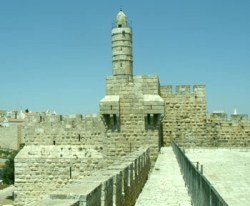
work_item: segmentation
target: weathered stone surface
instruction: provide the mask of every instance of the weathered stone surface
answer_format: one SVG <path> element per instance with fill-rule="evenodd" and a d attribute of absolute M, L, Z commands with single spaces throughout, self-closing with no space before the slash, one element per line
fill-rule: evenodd
<path fill-rule="evenodd" d="M 24 147 L 15 159 L 15 184 L 16 188 L 15 193 L 17 204 L 26 204 L 57 189 L 63 186 L 74 179 L 82 179 L 86 176 L 91 174 L 92 172 L 106 166 L 105 161 L 101 153 L 93 149 L 75 145 L 69 146 L 62 145 L 40 146 L 30 145 Z"/>
<path fill-rule="evenodd" d="M 147 179 L 150 167 L 150 160 L 149 153 L 148 149 L 142 149 L 127 156 L 120 161 L 115 162 L 114 164 L 104 169 L 94 172 L 90 176 L 86 177 L 81 180 L 75 180 L 66 185 L 51 193 L 50 196 L 38 201 L 31 203 L 32 206 L 39 205 L 58 205 L 60 202 L 63 205 L 78 205 L 99 206 L 122 205 L 131 206 L 135 204 L 135 201 Z"/>
<path fill-rule="evenodd" d="M 206 177 L 227 203 L 231 206 L 245 206 L 249 204 L 250 200 L 250 174 L 250 151 L 248 148 L 234 149 L 216 148 L 218 149 L 206 149 L 186 149 L 186 154 L 192 162 L 198 162 L 203 165 L 203 172 Z"/>
<path fill-rule="evenodd" d="M 174 206 L 178 205 L 185 206 L 191 206 L 191 199 L 189 195 L 181 174 L 178 163 L 176 159 L 175 155 L 170 147 L 166 148 L 162 147 L 157 159 L 153 170 L 149 177 L 149 179 L 146 183 L 137 201 L 136 202 L 136 206 L 156 205 L 159 206 L 173 205 Z"/>

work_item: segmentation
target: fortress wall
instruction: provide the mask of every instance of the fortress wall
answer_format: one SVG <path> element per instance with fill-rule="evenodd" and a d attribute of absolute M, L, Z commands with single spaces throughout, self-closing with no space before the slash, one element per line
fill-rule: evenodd
<path fill-rule="evenodd" d="M 175 139 L 177 142 L 181 142 L 184 144 L 188 144 L 200 146 L 209 144 L 205 136 L 206 122 L 206 100 L 205 85 L 194 85 L 191 89 L 191 86 L 187 85 L 177 85 L 174 92 L 172 86 L 161 86 L 160 91 L 161 96 L 165 101 L 165 114 L 164 118 L 162 122 L 163 126 L 163 141 L 164 145 L 169 145 L 171 140 Z"/>
<path fill-rule="evenodd" d="M 21 140 L 21 126 L 15 125 L 11 125 L 8 127 L 0 127 L 0 148 L 11 149 L 15 150 L 19 149 L 19 147 Z"/>
<path fill-rule="evenodd" d="M 112 205 L 122 206 L 123 205 L 130 206 L 134 205 L 136 200 L 140 193 L 147 179 L 150 168 L 149 149 L 140 149 L 140 150 L 130 154 L 106 168 L 95 172 L 90 176 L 87 177 L 82 180 L 71 183 L 60 189 L 56 191 L 51 193 L 49 197 L 37 202 L 31 204 L 34 206 L 51 205 L 51 206 L 55 205 L 60 201 L 64 202 L 64 206 L 69 206 L 77 203 L 80 205 L 98 206 L 105 205 L 109 206 Z"/>
<path fill-rule="evenodd" d="M 142 146 L 146 146 L 150 147 L 150 152 L 151 158 L 153 158 L 157 156 L 159 148 L 159 136 L 158 132 L 154 132 L 154 131 L 146 133 L 147 132 L 137 131 L 136 131 L 128 133 L 124 132 L 117 134 L 119 133 L 109 133 L 107 134 L 107 138 L 104 144 L 104 152 L 109 159 L 108 158 L 109 163 L 111 163 L 115 161 L 118 157 L 122 157 L 127 155 L 128 154 L 137 150 Z"/>
<path fill-rule="evenodd" d="M 210 141 L 210 145 L 212 146 L 221 147 L 243 147 L 250 146 L 250 122 L 248 119 L 247 115 L 231 115 L 231 118 L 229 119 L 226 113 L 212 113 L 208 115 L 206 131 L 207 135 L 207 137 Z"/>
<path fill-rule="evenodd" d="M 93 173 L 93 171 L 97 170 L 107 165 L 105 159 L 102 154 L 93 149 L 85 148 L 81 146 L 38 146 L 30 145 L 24 147 L 18 154 L 15 159 L 15 202 L 19 205 L 25 205 L 34 200 L 64 186 L 67 182 L 75 180 L 80 180 Z"/>
<path fill-rule="evenodd" d="M 159 92 L 159 80 L 157 76 L 149 76 L 143 75 L 145 76 L 133 76 L 133 81 L 123 77 L 124 76 L 111 76 L 106 79 L 106 94 L 109 95 L 118 95 L 126 93 L 133 92 L 131 91 L 138 92 L 137 95 L 150 94 L 158 94 Z"/>
<path fill-rule="evenodd" d="M 192 88 L 188 85 L 179 85 L 174 88 L 171 86 L 165 86 L 161 87 L 161 96 L 165 101 L 165 115 L 163 121 L 163 138 L 164 144 L 168 145 L 173 138 L 180 144 L 188 146 L 219 146 L 223 147 L 246 146 L 250 146 L 250 122 L 247 115 L 243 114 L 238 114 L 229 116 L 223 112 L 217 112 L 206 114 L 206 105 L 205 86 L 201 85 L 196 85 Z"/>
<path fill-rule="evenodd" d="M 94 144 L 96 149 L 101 149 L 105 130 L 105 128 L 100 117 L 98 116 L 82 116 L 80 115 L 68 116 L 53 115 L 49 116 L 43 115 L 38 115 L 32 119 L 26 124 L 25 143 L 27 145 L 88 145 L 92 145 Z"/>
<path fill-rule="evenodd" d="M 115 130 L 107 130 L 106 136 L 106 140 L 104 142 L 104 146 L 106 154 L 111 158 L 116 158 L 116 155 L 123 156 L 132 151 L 136 150 L 143 145 L 151 147 L 151 155 L 157 155 L 159 148 L 160 134 L 159 130 L 160 126 L 160 122 L 157 118 L 157 125 L 153 128 L 146 128 L 146 120 L 147 114 L 150 114 L 154 108 L 146 110 L 145 107 L 145 101 L 144 99 L 145 95 L 153 95 L 157 96 L 161 99 L 158 95 L 159 93 L 159 81 L 157 76 L 134 76 L 132 81 L 127 78 L 122 77 L 118 76 L 107 77 L 107 84 L 106 91 L 107 95 L 114 95 L 119 96 L 119 108 L 117 112 L 118 117 L 119 121 L 119 129 Z M 154 107 L 164 108 L 164 106 L 159 105 L 158 101 L 152 100 Z M 101 102 L 101 109 L 105 106 L 103 102 Z"/>

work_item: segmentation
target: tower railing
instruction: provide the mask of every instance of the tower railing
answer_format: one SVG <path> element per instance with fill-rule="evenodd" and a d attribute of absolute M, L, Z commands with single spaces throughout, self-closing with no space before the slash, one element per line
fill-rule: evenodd
<path fill-rule="evenodd" d="M 185 184 L 188 188 L 188 192 L 191 197 L 192 201 L 192 205 L 197 206 L 228 206 L 228 205 L 225 201 L 215 189 L 212 185 L 203 174 L 203 166 L 201 165 L 199 171 L 199 164 L 195 165 L 189 160 L 185 154 L 175 142 L 172 142 L 171 144 L 174 152 L 176 156 L 178 162 L 185 182 Z"/>

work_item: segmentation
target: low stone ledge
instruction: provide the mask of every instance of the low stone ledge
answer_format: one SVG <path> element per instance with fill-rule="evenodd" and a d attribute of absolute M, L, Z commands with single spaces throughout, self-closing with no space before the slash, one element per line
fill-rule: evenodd
<path fill-rule="evenodd" d="M 49 198 L 45 199 L 30 205 L 31 206 L 78 206 L 79 204 L 78 205 L 78 200 L 68 200 L 52 199 Z"/>
<path fill-rule="evenodd" d="M 123 205 L 130 206 L 134 205 L 137 198 L 141 190 L 147 179 L 150 167 L 149 149 L 141 149 L 127 156 L 120 162 L 116 162 L 112 165 L 104 169 L 95 172 L 90 176 L 88 176 L 81 180 L 74 180 L 70 183 L 62 188 L 55 191 L 51 193 L 49 197 L 40 201 L 32 206 L 37 206 L 50 205 L 55 206 L 59 205 L 64 206 L 87 205 L 92 206 L 99 206 L 103 205 L 105 206 L 116 205 L 118 206 Z"/>

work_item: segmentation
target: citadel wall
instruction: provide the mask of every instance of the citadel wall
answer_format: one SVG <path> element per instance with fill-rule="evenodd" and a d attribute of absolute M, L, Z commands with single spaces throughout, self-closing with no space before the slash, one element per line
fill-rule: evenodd
<path fill-rule="evenodd" d="M 208 115 L 206 127 L 206 133 L 210 143 L 210 146 L 223 147 L 249 147 L 250 145 L 250 121 L 248 120 L 248 116 L 244 114 L 235 114 L 231 115 L 231 119 L 230 117 L 229 119 L 226 113 L 212 113 Z"/>
<path fill-rule="evenodd" d="M 165 114 L 162 122 L 163 132 L 163 145 L 169 145 L 171 140 L 174 140 L 184 146 L 206 146 L 235 147 L 241 147 L 250 146 L 250 122 L 247 115 L 243 114 L 238 114 L 232 115 L 229 119 L 225 113 L 207 113 L 206 106 L 206 94 L 204 85 L 194 85 L 192 89 L 190 85 L 179 85 L 175 87 L 175 91 L 173 91 L 173 86 L 161 86 L 161 96 L 165 102 Z"/>
<path fill-rule="evenodd" d="M 24 205 L 53 191 L 63 186 L 69 182 L 75 180 L 80 180 L 89 175 L 94 171 L 106 166 L 106 158 L 99 152 L 93 149 L 87 148 L 83 146 L 63 145 L 40 146 L 34 145 L 27 145 L 18 154 L 15 159 L 15 201 L 17 205 Z"/>
<path fill-rule="evenodd" d="M 95 150 L 102 150 L 103 143 L 104 139 L 105 128 L 100 117 L 96 115 L 73 115 L 69 116 L 55 115 L 47 115 L 43 113 L 33 117 L 26 123 L 25 132 L 25 144 L 28 145 L 94 145 Z"/>
<path fill-rule="evenodd" d="M 156 156 L 160 147 L 160 132 L 159 132 L 161 116 L 164 112 L 164 103 L 161 97 L 158 95 L 159 91 L 159 81 L 157 76 L 134 76 L 133 79 L 117 76 L 107 77 L 106 92 L 106 96 L 100 102 L 100 113 L 102 114 L 107 130 L 106 148 L 112 153 L 116 153 L 116 155 L 125 155 L 129 152 L 134 151 L 142 146 L 147 146 L 151 147 L 151 155 Z"/>
<path fill-rule="evenodd" d="M 47 197 L 39 201 L 34 202 L 29 205 L 33 206 L 58 205 L 58 204 L 66 206 L 75 205 L 80 205 L 99 206 L 103 205 L 107 206 L 114 205 L 121 206 L 123 205 L 130 206 L 134 205 L 136 200 L 140 193 L 147 179 L 150 168 L 150 158 L 148 149 L 140 149 L 140 150 L 125 156 L 108 167 L 100 170 L 93 173 L 89 176 L 84 178 L 83 180 L 75 181 L 53 192 Z"/>
<path fill-rule="evenodd" d="M 20 144 L 23 143 L 23 131 L 24 131 L 22 126 L 20 125 L 11 125 L 8 127 L 0 127 L 0 148 L 16 150 L 20 148 Z"/>
<path fill-rule="evenodd" d="M 171 140 L 175 140 L 184 144 L 190 144 L 203 146 L 208 144 L 207 140 L 205 136 L 206 120 L 206 100 L 205 85 L 194 85 L 191 91 L 191 86 L 187 85 L 179 85 L 175 87 L 175 93 L 173 90 L 173 86 L 161 86 L 160 91 L 161 96 L 165 102 L 165 113 L 164 118 L 162 122 L 163 132 L 163 145 L 170 145 Z"/>
<path fill-rule="evenodd" d="M 111 128 L 106 123 L 105 116 L 83 116 L 79 115 L 64 117 L 59 115 L 49 114 L 40 114 L 29 119 L 25 128 L 25 146 L 18 155 L 15 160 L 16 179 L 15 183 L 16 189 L 16 202 L 21 205 L 47 194 L 66 184 L 74 178 L 79 180 L 89 175 L 94 171 L 102 167 L 106 167 L 122 157 L 132 152 L 137 150 L 144 145 L 151 146 L 152 151 L 151 155 L 156 156 L 159 148 L 159 132 L 157 127 L 146 128 L 144 108 L 145 106 L 145 99 L 143 93 L 137 93 L 138 86 L 143 87 L 137 83 L 133 84 L 129 82 L 130 92 L 124 91 L 125 95 L 119 95 L 119 127 Z M 87 150 L 100 155 L 102 157 L 88 156 L 81 154 Z M 116 111 L 114 102 L 110 101 L 114 105 L 112 112 Z M 159 111 L 155 108 L 151 108 L 156 112 Z M 145 80 L 141 79 L 140 84 Z"/>

